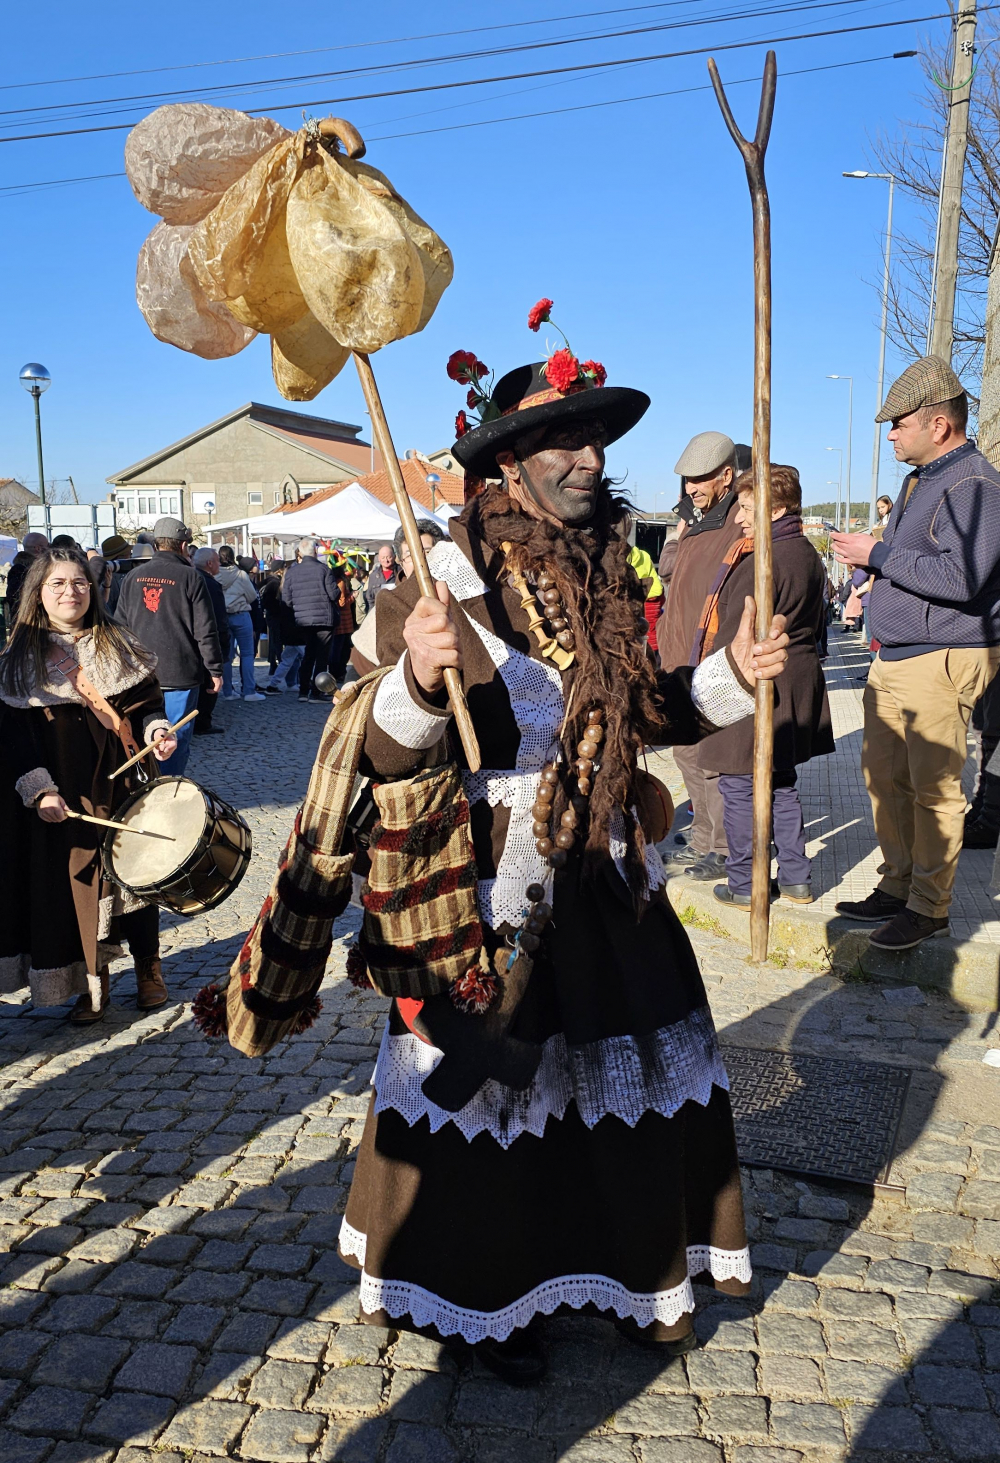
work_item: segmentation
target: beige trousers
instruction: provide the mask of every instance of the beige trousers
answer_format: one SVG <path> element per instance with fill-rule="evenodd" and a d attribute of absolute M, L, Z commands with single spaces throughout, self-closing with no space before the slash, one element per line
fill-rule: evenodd
<path fill-rule="evenodd" d="M 729 852 L 723 824 L 723 804 L 717 773 L 706 773 L 698 764 L 698 745 L 672 747 L 674 760 L 682 775 L 692 804 L 693 818 L 689 831 L 690 847 L 700 858 L 711 851 L 725 858 Z"/>
<path fill-rule="evenodd" d="M 967 731 L 973 707 L 1000 665 L 1000 648 L 936 650 L 901 661 L 885 661 L 879 656 L 872 665 L 864 697 L 864 733 L 862 764 L 882 856 L 880 889 L 907 902 L 909 909 L 934 918 L 947 917 L 962 843 L 966 802 L 960 780 L 967 756 Z"/>

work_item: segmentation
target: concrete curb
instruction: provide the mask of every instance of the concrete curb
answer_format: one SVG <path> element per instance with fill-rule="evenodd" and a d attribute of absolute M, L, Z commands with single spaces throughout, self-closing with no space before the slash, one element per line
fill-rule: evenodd
<path fill-rule="evenodd" d="M 982 1012 L 1000 1010 L 1000 948 L 988 942 L 936 937 L 906 952 L 895 954 L 874 950 L 867 939 L 871 927 L 854 924 L 838 916 L 827 916 L 811 908 L 780 900 L 771 906 L 769 953 L 783 964 L 857 974 L 889 983 L 913 984 L 943 992 L 967 1011 Z M 749 915 L 714 899 L 713 884 L 676 874 L 667 878 L 667 894 L 674 908 L 691 924 L 718 929 L 749 946 Z"/>

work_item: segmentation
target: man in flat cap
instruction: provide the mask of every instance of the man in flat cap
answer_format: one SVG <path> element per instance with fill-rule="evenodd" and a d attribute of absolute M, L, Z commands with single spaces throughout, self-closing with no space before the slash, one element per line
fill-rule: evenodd
<path fill-rule="evenodd" d="M 704 603 L 729 548 L 743 533 L 736 523 L 738 504 L 733 488 L 736 468 L 736 445 L 727 435 L 717 431 L 704 431 L 691 438 L 673 469 L 681 476 L 687 500 L 699 514 L 688 519 L 680 538 L 664 612 L 657 623 L 656 632 L 662 668 L 666 673 L 689 664 Z M 700 879 L 717 881 L 724 876 L 724 861 L 728 851 L 723 824 L 723 806 L 716 773 L 707 773 L 698 766 L 698 746 L 674 747 L 674 759 L 683 776 L 693 812 L 688 846 L 666 855 L 666 862 L 676 872 L 680 868 Z"/>
<path fill-rule="evenodd" d="M 972 709 L 995 674 L 1000 658 L 1000 475 L 966 436 L 968 401 L 960 381 L 945 359 L 929 355 L 912 364 L 891 388 L 876 421 L 893 423 L 888 435 L 897 459 L 912 466 L 893 507 L 881 544 L 868 534 L 833 534 L 837 560 L 852 567 L 868 567 L 875 575 L 870 600 L 871 633 L 881 643 L 864 694 L 863 766 L 882 855 L 880 884 L 865 900 L 838 902 L 837 911 L 852 920 L 877 925 L 870 942 L 880 948 L 902 951 L 948 929 L 948 914 L 962 841 L 966 802 L 960 780 L 967 753 L 967 730 Z"/>

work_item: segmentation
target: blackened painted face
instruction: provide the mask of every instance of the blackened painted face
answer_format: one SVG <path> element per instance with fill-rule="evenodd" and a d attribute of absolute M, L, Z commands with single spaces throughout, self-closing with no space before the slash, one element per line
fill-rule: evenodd
<path fill-rule="evenodd" d="M 604 474 L 607 430 L 603 421 L 593 417 L 574 422 L 553 424 L 519 442 L 515 462 L 520 477 L 522 494 L 543 516 L 567 525 L 578 526 L 586 524 L 593 515 Z"/>

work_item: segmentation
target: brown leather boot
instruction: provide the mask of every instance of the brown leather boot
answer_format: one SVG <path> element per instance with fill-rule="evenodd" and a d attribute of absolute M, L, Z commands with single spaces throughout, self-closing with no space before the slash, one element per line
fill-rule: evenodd
<path fill-rule="evenodd" d="M 81 994 L 70 1014 L 69 1019 L 72 1024 L 91 1024 L 102 1019 L 109 1004 L 109 969 L 107 965 L 98 972 L 100 984 L 100 1009 L 94 1009 L 90 992 Z"/>
<path fill-rule="evenodd" d="M 159 956 L 153 957 L 136 957 L 135 962 L 137 989 L 137 1005 L 140 1010 L 152 1010 L 160 1007 L 168 1001 L 168 992 L 162 974 Z"/>

